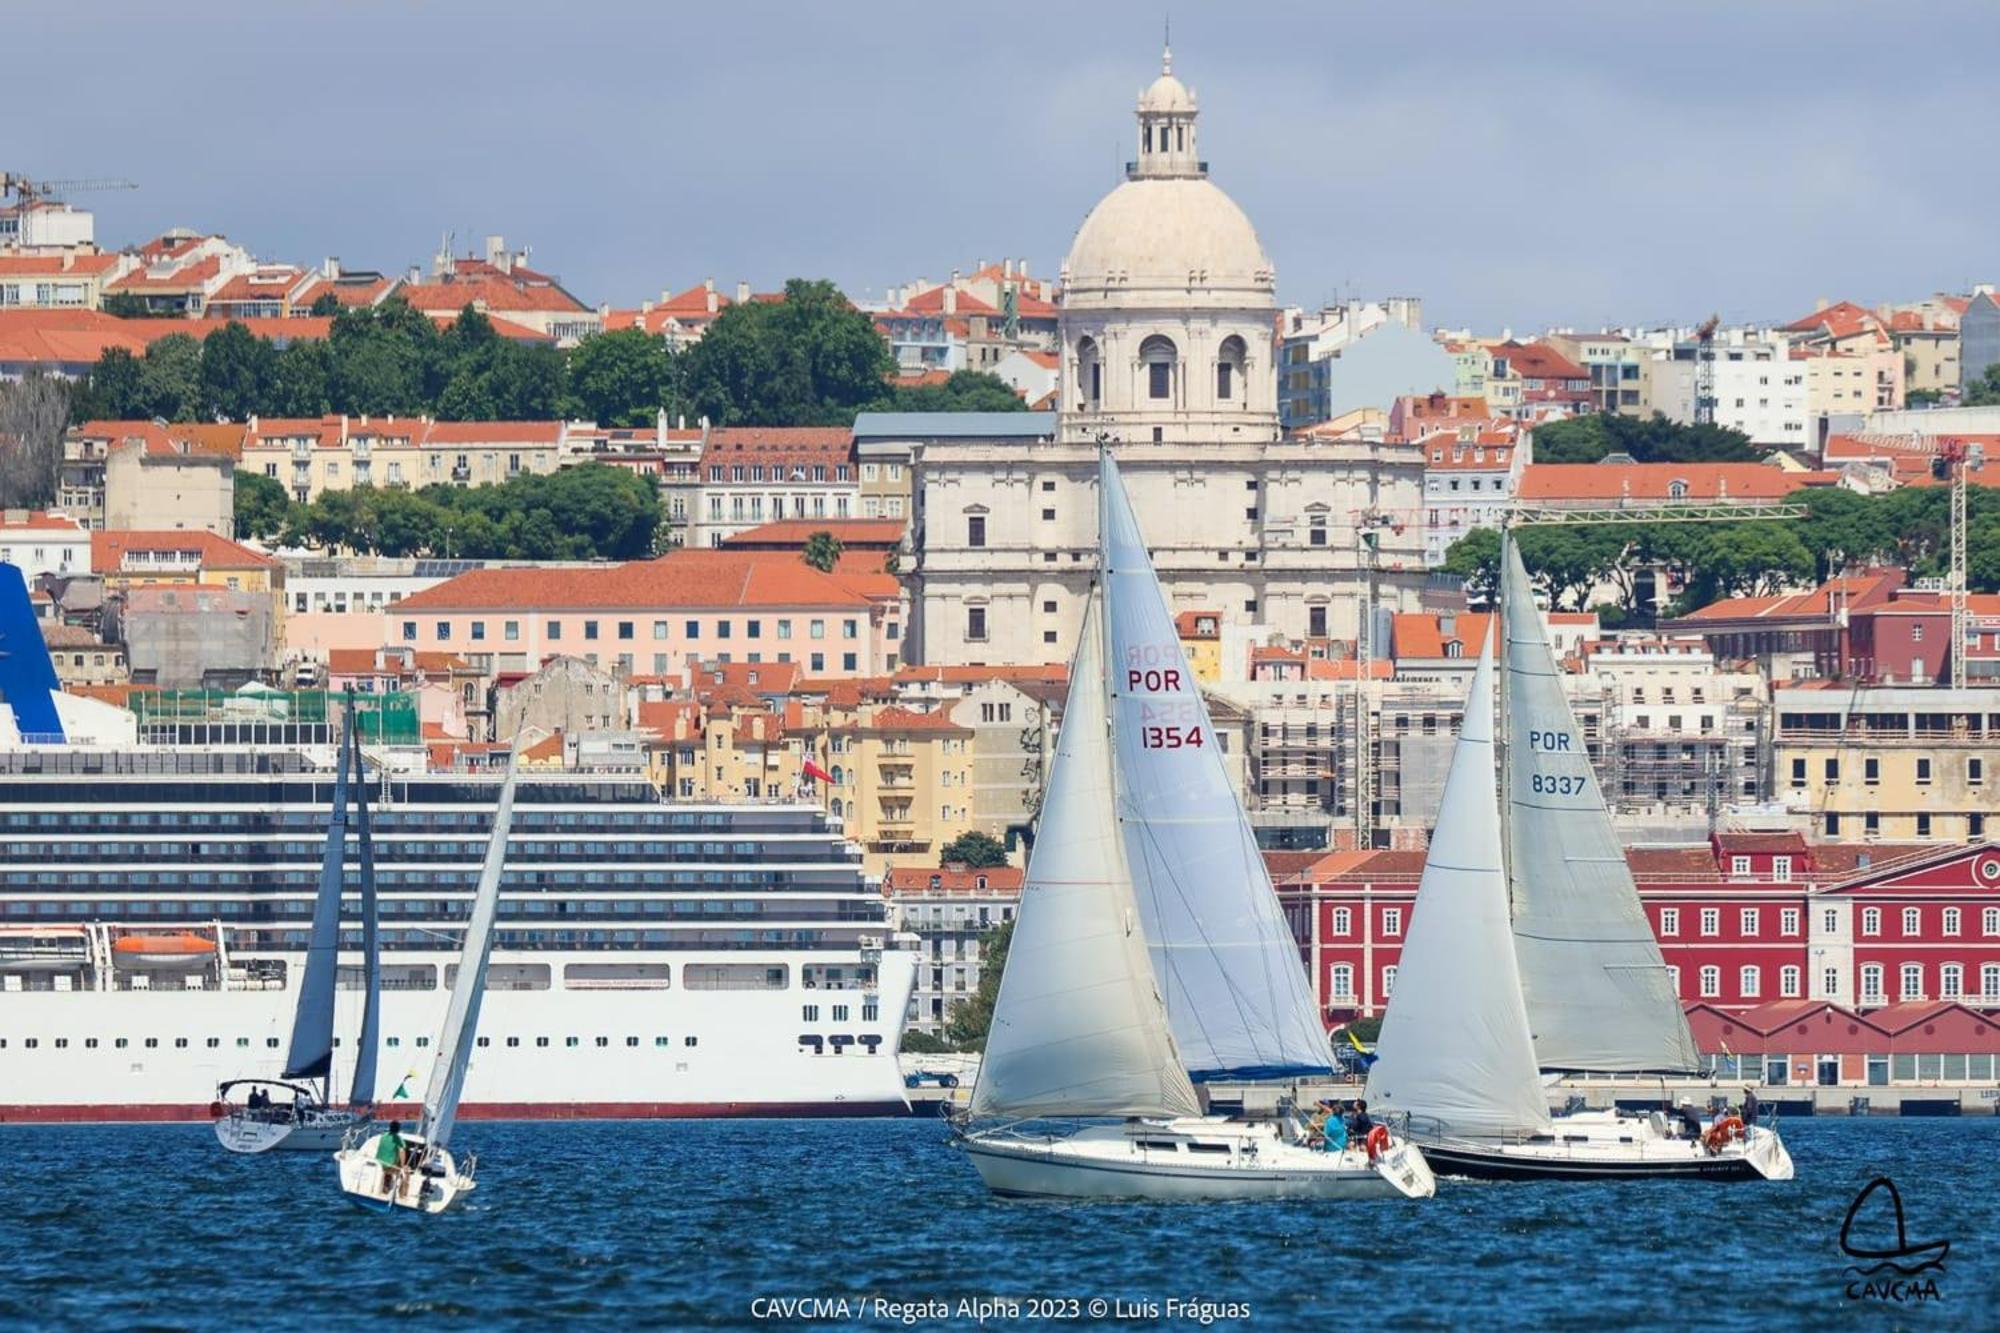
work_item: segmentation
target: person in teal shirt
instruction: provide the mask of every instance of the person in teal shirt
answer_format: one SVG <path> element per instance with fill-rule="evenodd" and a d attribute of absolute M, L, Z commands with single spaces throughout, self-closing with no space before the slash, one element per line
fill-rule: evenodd
<path fill-rule="evenodd" d="M 377 1159 L 382 1168 L 385 1196 L 393 1198 L 399 1189 L 407 1162 L 408 1152 L 407 1144 L 400 1134 L 400 1121 L 392 1121 L 386 1131 L 378 1138 Z"/>

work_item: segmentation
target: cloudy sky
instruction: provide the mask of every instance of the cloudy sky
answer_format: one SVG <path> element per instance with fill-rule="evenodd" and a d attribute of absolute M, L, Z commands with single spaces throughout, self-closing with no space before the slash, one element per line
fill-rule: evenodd
<path fill-rule="evenodd" d="M 142 189 L 77 197 L 98 211 L 101 242 L 127 244 L 172 224 L 222 231 L 266 258 L 393 269 L 424 261 L 449 231 L 463 251 L 499 231 L 590 303 L 625 304 L 708 277 L 769 287 L 792 275 L 830 276 L 858 295 L 1009 254 L 1053 274 L 1077 225 L 1131 154 L 1133 98 L 1156 71 L 1164 4 L 731 3 L 151 3 L 108 1 L 12 8 L 1 168 L 43 177 L 128 176 Z M 1994 278 L 2000 175 L 1986 168 L 2000 111 L 2000 5 L 1939 3 L 1351 4 L 1181 3 L 1172 15 L 1176 68 L 1201 98 L 1204 156 L 1259 228 L 1287 303 L 1312 304 L 1344 294 L 1423 296 L 1430 322 L 1484 328 L 1795 317 L 1821 296 L 1875 303 Z"/>

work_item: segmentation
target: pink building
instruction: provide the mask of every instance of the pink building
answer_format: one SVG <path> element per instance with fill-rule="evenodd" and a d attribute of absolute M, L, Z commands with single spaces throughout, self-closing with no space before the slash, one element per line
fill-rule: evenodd
<path fill-rule="evenodd" d="M 845 679 L 888 674 L 898 665 L 905 614 L 905 596 L 895 576 L 879 572 L 819 572 L 791 553 L 687 549 L 655 560 L 585 568 L 510 568 L 474 570 L 401 600 L 387 617 L 390 644 L 459 654 L 488 675 L 533 671 L 554 655 L 568 654 L 627 676 L 681 674 L 691 662 L 796 663 L 813 678 Z"/>

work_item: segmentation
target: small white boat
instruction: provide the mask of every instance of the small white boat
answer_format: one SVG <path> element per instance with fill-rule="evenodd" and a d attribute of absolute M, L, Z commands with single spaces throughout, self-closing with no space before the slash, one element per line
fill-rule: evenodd
<path fill-rule="evenodd" d="M 440 1032 L 423 1119 L 414 1132 L 404 1136 L 397 1125 L 371 1135 L 352 1134 L 334 1154 L 341 1191 L 357 1206 L 386 1213 L 399 1208 L 432 1215 L 459 1207 L 475 1187 L 476 1159 L 469 1155 L 460 1163 L 448 1149 L 474 1046 L 497 918 L 497 908 L 511 826 L 520 746 L 517 736 L 500 792 L 496 812 L 459 959 L 458 974 Z"/>
<path fill-rule="evenodd" d="M 1331 1059 L 1296 946 L 1219 756 L 1204 706 L 1108 451 L 1100 460 L 1101 577 L 1087 604 L 1058 743 L 978 1081 L 957 1139 L 992 1192 L 1008 1196 L 1144 1199 L 1351 1199 L 1429 1197 L 1436 1185 L 1420 1151 L 1379 1126 L 1361 1146 L 1328 1152 L 1293 1114 L 1253 1122 L 1203 1114 L 1196 1078 L 1285 1078 L 1328 1073 Z"/>
<path fill-rule="evenodd" d="M 1601 1110 L 1551 1115 L 1543 1073 L 1698 1073 L 1701 1059 L 1605 807 L 1514 544 L 1503 538 L 1500 629 L 1506 656 L 1495 725 L 1495 654 L 1490 641 L 1481 652 L 1366 1088 L 1377 1113 L 1399 1117 L 1444 1174 L 1511 1179 L 1791 1179 L 1794 1166 L 1776 1130 L 1727 1115 L 1690 1133 L 1661 1112 L 1635 1115 Z"/>
<path fill-rule="evenodd" d="M 331 816 L 323 857 L 306 960 L 286 1061 L 279 1079 L 249 1077 L 223 1081 L 211 1107 L 217 1140 L 226 1150 L 244 1155 L 275 1151 L 326 1151 L 340 1146 L 350 1132 L 371 1122 L 379 1038 L 380 972 L 372 833 L 352 699 L 347 706 Z M 350 788 L 353 792 L 360 854 L 364 997 L 348 1103 L 335 1106 L 332 1099 L 335 1010 Z M 244 1103 L 233 1101 L 234 1093 L 248 1089 Z M 211 954 L 214 944 L 202 941 Z"/>

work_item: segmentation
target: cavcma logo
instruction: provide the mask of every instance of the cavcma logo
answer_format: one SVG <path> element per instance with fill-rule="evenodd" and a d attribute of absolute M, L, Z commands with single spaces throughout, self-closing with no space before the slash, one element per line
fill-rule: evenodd
<path fill-rule="evenodd" d="M 1852 1200 L 1839 1235 L 1840 1250 L 1860 1263 L 1848 1265 L 1845 1292 L 1850 1300 L 1873 1300 L 1899 1303 L 1943 1300 L 1936 1282 L 1945 1274 L 1944 1261 L 1950 1250 L 1950 1241 L 1910 1241 L 1903 1202 L 1893 1181 L 1886 1176 L 1873 1179 Z M 1866 1203 L 1879 1192 L 1885 1192 L 1893 1215 L 1893 1245 L 1886 1236 L 1856 1239 L 1856 1223 Z M 1864 1220 L 1862 1230 L 1881 1232 L 1880 1208 L 1875 1221 Z"/>

